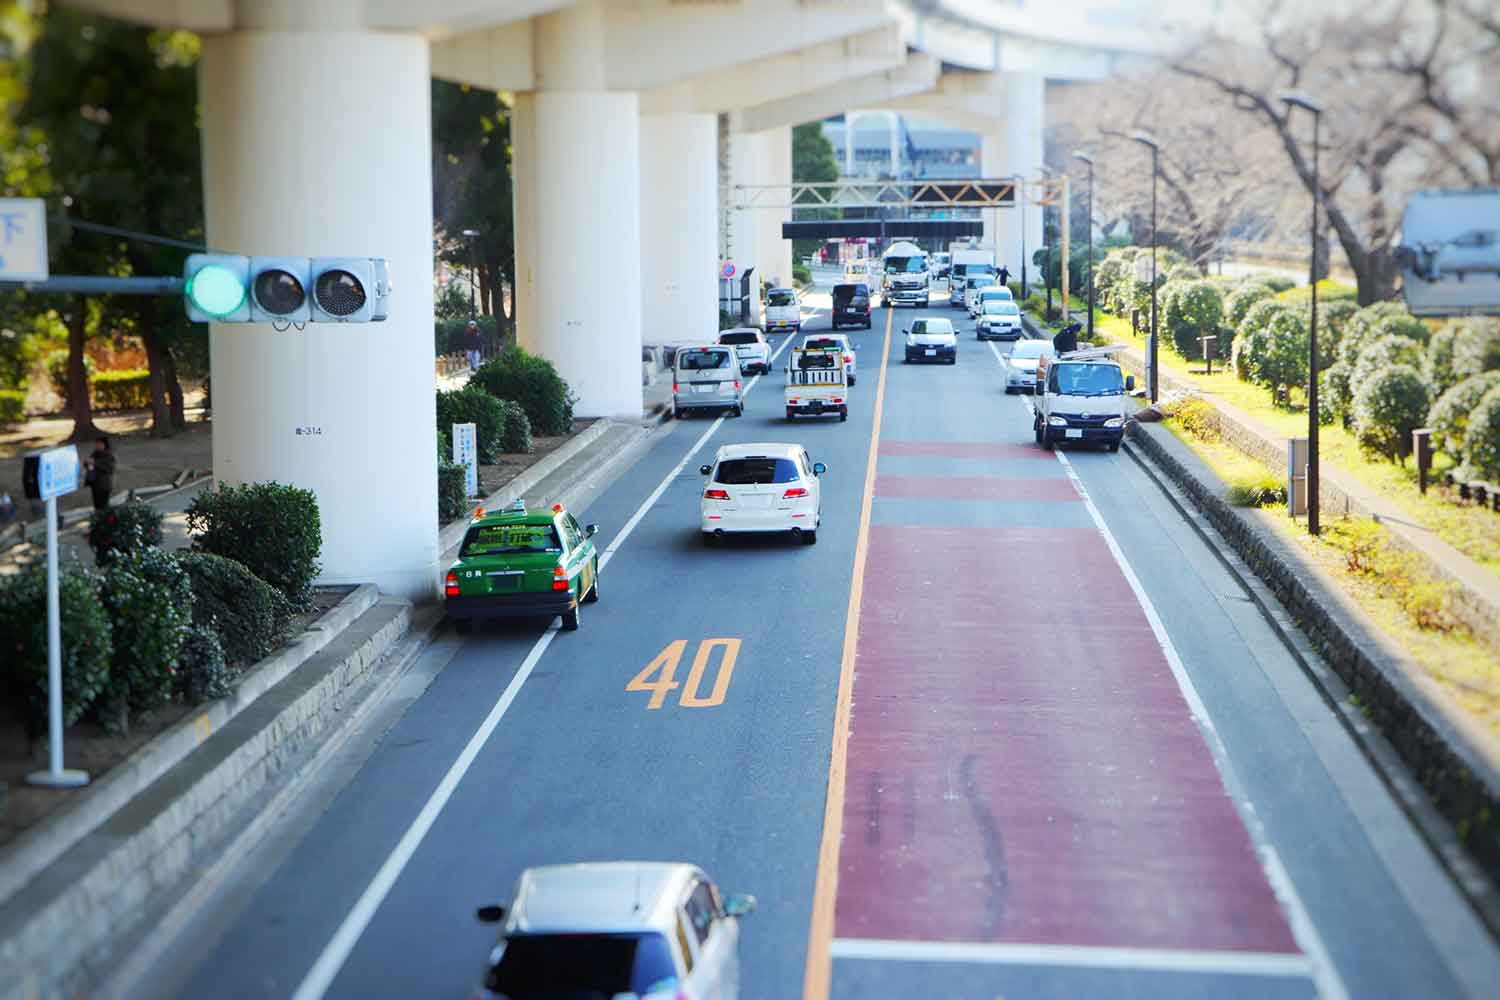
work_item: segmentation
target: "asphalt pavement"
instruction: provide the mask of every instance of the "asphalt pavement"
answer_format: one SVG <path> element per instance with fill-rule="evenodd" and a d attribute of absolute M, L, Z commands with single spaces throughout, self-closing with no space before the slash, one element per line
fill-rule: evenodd
<path fill-rule="evenodd" d="M 953 315 L 962 337 L 956 366 L 904 366 L 900 334 L 914 312 L 877 310 L 872 331 L 850 330 L 860 358 L 848 419 L 785 421 L 777 375 L 753 384 L 742 418 L 678 420 L 578 516 L 601 526 L 600 597 L 573 634 L 542 623 L 494 624 L 436 644 L 431 683 L 295 825 L 283 851 L 217 896 L 139 995 L 195 997 L 464 997 L 476 982 L 493 933 L 472 919 L 475 905 L 502 900 L 527 865 L 625 858 L 695 861 L 727 891 L 754 893 L 760 909 L 744 922 L 742 995 L 748 998 L 837 997 L 1480 997 L 1500 979 L 1500 956 L 1375 776 L 1238 586 L 1128 455 L 1037 449 L 1023 399 L 1002 392 L 1000 346 L 975 342 L 970 322 L 935 296 L 931 315 Z M 827 468 L 817 546 L 770 538 L 703 547 L 697 531 L 699 467 L 721 443 L 796 440 Z M 658 701 L 650 664 L 681 657 Z M 818 298 L 805 330 L 827 328 L 826 300 Z"/>

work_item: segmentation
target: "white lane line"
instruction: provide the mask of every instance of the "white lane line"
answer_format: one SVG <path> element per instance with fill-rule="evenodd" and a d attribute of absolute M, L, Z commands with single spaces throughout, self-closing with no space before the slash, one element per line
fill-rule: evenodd
<path fill-rule="evenodd" d="M 540 636 L 497 701 L 347 915 L 293 995 L 293 1000 L 321 1000 L 379 908 L 487 741 L 504 716 L 558 632 L 555 620 Z M 633 514 L 599 560 L 602 569 L 691 458 L 726 420 L 721 414 Z M 793 339 L 790 335 L 771 356 L 773 362 Z M 754 388 L 762 376 L 757 375 L 746 385 L 745 396 Z"/>
<path fill-rule="evenodd" d="M 985 942 L 957 942 L 840 938 L 831 943 L 832 958 L 880 961 L 905 961 L 1090 968 L 1174 972 L 1210 973 L 1226 975 L 1308 978 L 1312 972 L 1308 958 L 1300 954 L 1230 951 L 1202 951 Z"/>
<path fill-rule="evenodd" d="M 1235 777 L 1227 751 L 1207 709 L 1188 674 L 1154 605 L 1066 454 L 1059 448 L 1054 451 L 1136 597 L 1177 682 L 1191 713 L 1208 743 L 1211 754 L 1232 797 L 1240 806 L 1241 815 L 1258 850 L 1269 884 L 1286 909 L 1293 936 L 1311 961 L 1313 978 L 1322 1000 L 1347 1000 L 1347 992 L 1330 958 L 1323 942 L 1289 876 L 1261 826 L 1252 804 Z"/>

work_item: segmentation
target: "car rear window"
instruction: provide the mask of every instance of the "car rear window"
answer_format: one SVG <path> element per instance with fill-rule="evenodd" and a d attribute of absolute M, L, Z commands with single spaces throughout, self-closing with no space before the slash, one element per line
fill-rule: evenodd
<path fill-rule="evenodd" d="M 842 284 L 834 286 L 833 295 L 833 302 L 842 303 L 850 301 L 857 297 L 867 297 L 869 293 L 866 284 Z"/>
<path fill-rule="evenodd" d="M 843 345 L 840 341 L 830 338 L 808 338 L 804 343 L 804 348 L 810 350 L 843 350 Z"/>
<path fill-rule="evenodd" d="M 714 481 L 726 485 L 761 485 L 793 482 L 799 479 L 796 463 L 788 458 L 756 458 L 727 459 L 719 463 L 714 475 Z"/>
<path fill-rule="evenodd" d="M 839 358 L 833 353 L 822 351 L 809 351 L 798 356 L 797 367 L 803 370 L 831 369 L 839 366 Z"/>
<path fill-rule="evenodd" d="M 646 994 L 673 990 L 677 984 L 676 966 L 665 938 L 659 934 L 584 934 L 515 936 L 500 943 L 501 955 L 486 974 L 485 988 L 513 1000 L 572 1000 L 577 997 L 611 998 L 621 993 Z"/>
<path fill-rule="evenodd" d="M 727 345 L 752 344 L 758 342 L 758 337 L 756 333 L 752 332 L 741 332 L 739 333 L 725 333 L 720 335 L 719 339 L 719 343 Z"/>
<path fill-rule="evenodd" d="M 793 293 L 786 291 L 773 291 L 768 294 L 767 300 L 767 304 L 774 307 L 784 307 L 793 305 L 796 302 Z"/>
<path fill-rule="evenodd" d="M 728 368 L 731 364 L 729 352 L 724 350 L 704 349 L 692 349 L 678 352 L 677 359 L 679 369 L 685 371 L 710 370 Z"/>
<path fill-rule="evenodd" d="M 537 552 L 561 552 L 561 545 L 554 527 L 548 524 L 501 524 L 497 525 L 475 525 L 466 533 L 459 557 Z"/>

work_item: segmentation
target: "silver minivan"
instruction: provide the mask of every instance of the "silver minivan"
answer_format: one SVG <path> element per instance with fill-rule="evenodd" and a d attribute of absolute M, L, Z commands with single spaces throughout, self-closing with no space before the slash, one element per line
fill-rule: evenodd
<path fill-rule="evenodd" d="M 737 418 L 743 414 L 743 378 L 735 347 L 717 344 L 682 348 L 676 352 L 673 371 L 673 416 L 680 419 L 691 410 L 725 410 Z"/>

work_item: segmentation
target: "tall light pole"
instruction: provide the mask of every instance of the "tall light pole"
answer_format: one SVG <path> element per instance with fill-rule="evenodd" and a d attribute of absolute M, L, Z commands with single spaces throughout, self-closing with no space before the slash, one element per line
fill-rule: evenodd
<path fill-rule="evenodd" d="M 1287 106 L 1288 118 L 1294 108 L 1301 108 L 1313 114 L 1313 155 L 1312 159 L 1313 189 L 1311 213 L 1309 277 L 1310 291 L 1308 413 L 1309 419 L 1307 473 L 1306 477 L 1308 530 L 1311 535 L 1319 535 L 1319 436 L 1317 317 L 1318 246 L 1320 189 L 1319 159 L 1320 126 L 1322 107 L 1319 102 L 1301 92 L 1285 92 L 1279 97 Z"/>
<path fill-rule="evenodd" d="M 476 239 L 481 235 L 480 230 L 466 229 L 461 232 L 468 244 L 471 266 L 471 321 L 477 320 L 477 314 L 475 300 L 475 295 L 477 287 L 477 264 L 475 246 Z"/>
<path fill-rule="evenodd" d="M 1094 337 L 1094 319 L 1095 299 L 1093 245 L 1093 224 L 1092 203 L 1094 187 L 1094 159 L 1089 155 L 1080 151 L 1074 151 L 1072 157 L 1088 165 L 1088 191 L 1086 212 L 1088 224 L 1087 235 L 1088 245 L 1087 308 L 1087 338 L 1092 342 Z"/>
<path fill-rule="evenodd" d="M 1136 131 L 1131 138 L 1151 149 L 1152 156 L 1151 239 L 1152 246 L 1151 261 L 1151 302 L 1148 356 L 1148 380 L 1150 402 L 1155 403 L 1158 399 L 1158 351 L 1157 258 L 1157 178 L 1159 162 L 1159 147 L 1157 141 L 1149 132 Z"/>
<path fill-rule="evenodd" d="M 1020 248 L 1021 252 L 1020 271 L 1022 297 L 1023 301 L 1028 296 L 1027 265 L 1026 236 L 1026 205 L 1024 177 L 1017 175 L 1015 179 L 1015 184 L 1013 200 L 1017 207 L 1020 217 Z"/>

